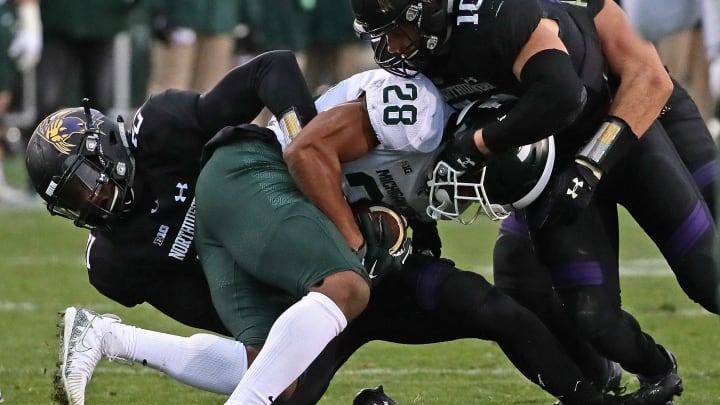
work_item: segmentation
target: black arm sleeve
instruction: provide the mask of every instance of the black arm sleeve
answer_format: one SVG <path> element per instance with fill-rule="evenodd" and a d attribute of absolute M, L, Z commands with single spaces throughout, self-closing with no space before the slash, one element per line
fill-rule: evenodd
<path fill-rule="evenodd" d="M 521 73 L 521 86 L 524 92 L 515 105 L 503 120 L 495 122 L 483 128 L 483 139 L 487 147 L 494 152 L 499 152 L 510 148 L 529 144 L 546 137 L 566 127 L 579 115 L 586 102 L 586 92 L 582 82 L 575 71 L 567 53 L 554 49 L 547 49 L 534 54 L 525 64 Z"/>
<path fill-rule="evenodd" d="M 197 107 L 199 122 L 212 135 L 225 126 L 247 123 L 254 119 L 265 106 L 276 116 L 294 106 L 303 126 L 317 114 L 310 92 L 293 53 L 289 51 L 272 51 L 260 55 L 233 69 L 210 90 L 200 96 Z"/>

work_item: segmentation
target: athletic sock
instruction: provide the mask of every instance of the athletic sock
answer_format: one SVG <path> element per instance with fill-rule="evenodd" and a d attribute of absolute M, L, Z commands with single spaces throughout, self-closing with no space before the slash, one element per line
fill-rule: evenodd
<path fill-rule="evenodd" d="M 339 307 L 328 296 L 315 292 L 311 292 L 289 308 L 276 320 L 260 353 L 226 403 L 226 405 L 266 405 L 270 403 L 295 380 L 299 377 L 330 341 L 346 327 L 347 321 Z"/>
<path fill-rule="evenodd" d="M 152 331 L 118 323 L 111 326 L 111 339 L 104 338 L 103 348 L 104 354 L 111 360 L 118 358 L 137 362 L 162 372 L 185 384 L 214 393 L 229 395 L 238 384 L 247 369 L 247 357 L 244 345 L 240 342 L 211 334 L 196 334 L 189 337 L 185 337 Z"/>

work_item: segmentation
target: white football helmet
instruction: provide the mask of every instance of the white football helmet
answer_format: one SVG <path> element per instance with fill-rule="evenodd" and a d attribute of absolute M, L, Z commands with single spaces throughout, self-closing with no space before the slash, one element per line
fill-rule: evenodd
<path fill-rule="evenodd" d="M 484 166 L 473 171 L 462 172 L 454 169 L 442 160 L 438 161 L 428 182 L 429 190 L 429 205 L 427 209 L 428 215 L 435 219 L 446 219 L 455 220 L 464 224 L 471 224 L 482 212 L 494 221 L 506 218 L 512 211 L 526 207 L 536 199 L 548 184 L 555 160 L 555 148 L 554 137 L 550 136 L 534 143 L 492 155 Z M 493 120 L 502 119 L 513 103 L 491 100 L 483 103 L 474 102 L 463 109 L 457 119 L 454 134 L 469 127 L 480 128 L 488 124 Z M 467 208 L 474 203 L 479 203 L 478 209 L 466 215 Z"/>

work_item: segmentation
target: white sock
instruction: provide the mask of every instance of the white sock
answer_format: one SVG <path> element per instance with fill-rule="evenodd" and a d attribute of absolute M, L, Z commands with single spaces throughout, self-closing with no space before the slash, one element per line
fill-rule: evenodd
<path fill-rule="evenodd" d="M 296 379 L 300 376 L 331 340 L 345 328 L 347 321 L 339 307 L 328 296 L 315 292 L 311 292 L 285 311 L 275 322 L 262 349 L 226 403 L 226 405 L 268 405 Z"/>
<path fill-rule="evenodd" d="M 210 334 L 196 334 L 189 337 L 184 337 L 142 329 L 127 325 L 116 323 L 111 326 L 112 339 L 107 339 L 105 354 L 111 359 L 115 357 L 137 362 L 162 372 L 185 384 L 211 392 L 228 395 L 233 392 L 247 369 L 247 358 L 244 345 L 238 341 Z"/>

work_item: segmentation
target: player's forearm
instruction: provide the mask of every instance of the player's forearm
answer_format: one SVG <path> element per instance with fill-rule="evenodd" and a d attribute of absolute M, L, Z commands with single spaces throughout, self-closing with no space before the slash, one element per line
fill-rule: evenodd
<path fill-rule="evenodd" d="M 619 77 L 620 85 L 614 97 L 609 114 L 623 119 L 638 137 L 642 136 L 658 116 L 669 98 L 673 88 L 672 82 L 661 61 L 653 45 L 640 37 L 633 29 L 619 6 L 613 2 L 606 2 L 594 20 L 598 32 L 604 55 L 611 71 Z"/>
<path fill-rule="evenodd" d="M 312 147 L 307 148 L 289 148 L 284 155 L 289 170 L 296 184 L 306 197 L 324 213 L 335 225 L 346 240 L 349 246 L 354 249 L 359 248 L 363 242 L 363 238 L 356 224 L 352 213 L 342 192 L 340 164 L 339 160 L 331 158 Z"/>
<path fill-rule="evenodd" d="M 638 137 L 641 137 L 658 117 L 664 106 L 669 98 L 673 88 L 672 82 L 669 76 L 662 66 L 649 67 L 649 65 L 637 64 L 620 75 L 621 82 L 610 109 L 609 114 L 623 119 Z"/>

